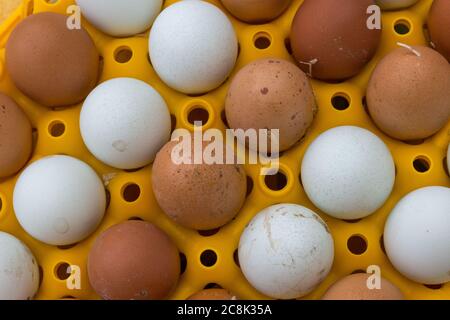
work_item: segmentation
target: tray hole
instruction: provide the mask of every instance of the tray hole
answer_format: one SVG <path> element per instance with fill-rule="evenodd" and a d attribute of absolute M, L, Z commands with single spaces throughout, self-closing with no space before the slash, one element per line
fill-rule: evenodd
<path fill-rule="evenodd" d="M 122 194 L 123 199 L 127 202 L 135 202 L 139 197 L 141 192 L 140 188 L 137 184 L 133 183 L 129 183 L 131 184 L 127 184 L 123 189 Z"/>
<path fill-rule="evenodd" d="M 254 45 L 257 49 L 264 50 L 270 47 L 272 42 L 271 36 L 268 33 L 264 32 L 258 32 L 254 37 Z"/>
<path fill-rule="evenodd" d="M 133 52 L 130 47 L 124 46 L 117 48 L 114 53 L 114 57 L 116 61 L 117 62 L 123 64 L 128 62 L 132 59 L 133 55 Z"/>
<path fill-rule="evenodd" d="M 134 216 L 136 217 L 131 217 L 127 220 L 130 221 L 143 221 L 145 220 L 140 217 Z"/>
<path fill-rule="evenodd" d="M 188 122 L 193 125 L 197 122 L 197 121 L 202 123 L 202 125 L 204 125 L 208 122 L 209 118 L 209 114 L 207 110 L 200 106 L 196 106 L 189 112 L 188 117 Z"/>
<path fill-rule="evenodd" d="M 44 275 L 43 269 L 42 266 L 39 265 L 38 267 L 39 277 L 39 289 L 41 286 L 43 281 Z"/>
<path fill-rule="evenodd" d="M 73 244 L 65 245 L 61 245 L 57 246 L 58 249 L 63 250 L 68 250 L 76 246 L 79 243 L 75 243 Z"/>
<path fill-rule="evenodd" d="M 228 121 L 226 117 L 226 112 L 227 111 L 223 110 L 221 112 L 221 119 L 226 128 L 230 128 Z"/>
<path fill-rule="evenodd" d="M 384 241 L 384 235 L 385 234 L 381 235 L 380 240 L 379 239 L 380 248 L 385 255 L 386 255 L 386 251 Z"/>
<path fill-rule="evenodd" d="M 198 232 L 201 236 L 205 237 L 209 237 L 214 235 L 218 233 L 220 230 L 220 228 L 214 228 L 216 229 L 206 230 L 198 230 Z"/>
<path fill-rule="evenodd" d="M 424 286 L 430 289 L 434 290 L 438 290 L 442 288 L 443 286 L 443 284 L 428 285 L 424 284 Z"/>
<path fill-rule="evenodd" d="M 351 274 L 353 275 L 354 274 L 363 274 L 367 272 L 361 269 L 356 269 L 358 270 L 354 270 Z"/>
<path fill-rule="evenodd" d="M 423 156 L 419 156 L 413 161 L 413 165 L 415 170 L 420 173 L 424 173 L 429 171 L 431 166 L 430 161 L 427 157 Z"/>
<path fill-rule="evenodd" d="M 49 126 L 49 129 L 48 129 L 51 136 L 57 138 L 57 137 L 61 137 L 65 132 L 66 128 L 64 123 L 58 120 L 57 121 L 53 121 Z"/>
<path fill-rule="evenodd" d="M 109 190 L 105 188 L 105 198 L 106 202 L 105 211 L 108 210 L 109 206 L 110 206 L 111 198 L 111 194 Z"/>
<path fill-rule="evenodd" d="M 254 183 L 252 178 L 248 176 L 247 177 L 247 189 L 246 194 L 247 198 L 252 192 L 254 187 Z M 0 204 L 0 211 L 1 209 L 1 202 Z"/>
<path fill-rule="evenodd" d="M 407 21 L 402 19 L 395 22 L 394 26 L 394 30 L 397 34 L 401 35 L 405 35 L 409 33 L 411 29 L 411 24 Z"/>
<path fill-rule="evenodd" d="M 206 250 L 201 254 L 200 259 L 200 260 L 203 266 L 207 267 L 211 267 L 215 265 L 217 261 L 217 254 L 212 250 Z"/>
<path fill-rule="evenodd" d="M 0 213 L 1 213 L 3 205 L 1 196 L 0 198 Z"/>
<path fill-rule="evenodd" d="M 349 108 L 350 104 L 350 99 L 348 95 L 344 93 L 337 93 L 331 98 L 332 105 L 336 110 L 343 111 Z"/>
<path fill-rule="evenodd" d="M 347 223 L 354 224 L 359 222 L 363 220 L 361 219 L 350 219 L 346 220 L 342 220 Z"/>
<path fill-rule="evenodd" d="M 264 180 L 266 185 L 270 190 L 275 191 L 280 191 L 282 190 L 286 187 L 287 183 L 287 178 L 285 174 L 280 171 L 277 174 L 273 175 L 269 175 L 265 176 Z"/>
<path fill-rule="evenodd" d="M 287 37 L 284 41 L 285 47 L 288 53 L 291 55 L 293 54 L 293 52 L 290 39 L 288 38 Z"/>
<path fill-rule="evenodd" d="M 187 266 L 187 259 L 185 254 L 183 253 L 181 253 L 179 254 L 180 258 L 180 275 L 184 274 L 186 270 Z"/>
<path fill-rule="evenodd" d="M 444 170 L 447 175 L 448 176 L 450 177 L 449 169 L 448 166 L 447 162 L 447 158 L 446 156 L 443 160 L 443 164 Z M 0 202 L 0 211 L 1 209 L 1 200 Z"/>
<path fill-rule="evenodd" d="M 175 131 L 177 124 L 177 120 L 175 115 L 171 114 L 170 116 L 171 120 L 171 132 L 173 133 Z"/>
<path fill-rule="evenodd" d="M 367 242 L 365 238 L 363 236 L 359 235 L 353 235 L 348 239 L 347 244 L 348 250 L 355 255 L 361 255 L 366 252 L 368 245 L 367 247 Z"/>
<path fill-rule="evenodd" d="M 203 289 L 223 289 L 222 286 L 218 285 L 220 284 L 214 283 L 209 283 L 203 287 L 205 288 Z"/>
<path fill-rule="evenodd" d="M 240 264 L 239 257 L 238 249 L 236 249 L 233 254 L 233 258 L 236 265 L 240 268 Z"/>
<path fill-rule="evenodd" d="M 412 140 L 402 141 L 406 144 L 410 145 L 414 145 L 414 146 L 423 144 L 425 141 L 425 139 L 415 139 L 417 140 Z"/>
<path fill-rule="evenodd" d="M 60 280 L 65 280 L 69 278 L 70 274 L 70 266 L 68 263 L 64 262 L 60 263 L 55 267 L 55 273 L 56 277 Z"/>

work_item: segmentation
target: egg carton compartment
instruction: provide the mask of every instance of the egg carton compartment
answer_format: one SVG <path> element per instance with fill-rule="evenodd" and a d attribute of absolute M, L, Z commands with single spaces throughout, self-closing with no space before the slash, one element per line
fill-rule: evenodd
<path fill-rule="evenodd" d="M 65 154 L 81 159 L 93 167 L 106 182 L 109 204 L 103 222 L 96 232 L 82 242 L 68 246 L 48 246 L 34 239 L 21 228 L 13 212 L 12 195 L 17 176 L 0 181 L 0 230 L 11 233 L 26 243 L 36 256 L 41 272 L 41 284 L 36 299 L 57 299 L 71 297 L 79 299 L 99 299 L 90 285 L 87 275 L 87 255 L 94 241 L 101 232 L 122 221 L 140 219 L 152 222 L 168 233 L 180 251 L 182 265 L 180 282 L 170 298 L 183 299 L 206 287 L 220 286 L 229 290 L 242 299 L 267 299 L 249 284 L 240 270 L 237 252 L 240 235 L 250 220 L 262 209 L 270 205 L 284 202 L 301 204 L 317 212 L 329 226 L 335 242 L 335 260 L 330 275 L 305 299 L 320 299 L 331 284 L 348 274 L 364 271 L 370 265 L 380 265 L 384 277 L 399 287 L 407 299 L 450 299 L 450 284 L 429 286 L 410 281 L 394 269 L 384 252 L 383 233 L 385 220 L 397 202 L 406 194 L 421 187 L 432 185 L 450 186 L 450 180 L 445 168 L 445 155 L 450 138 L 450 123 L 433 137 L 421 141 L 403 142 L 391 139 L 376 128 L 367 112 L 365 104 L 365 90 L 370 76 L 378 61 L 397 46 L 397 42 L 426 45 L 426 16 L 432 1 L 422 0 L 408 10 L 382 13 L 383 28 L 382 41 L 375 57 L 358 76 L 342 83 L 328 83 L 312 80 L 319 108 L 315 121 L 304 139 L 280 157 L 280 173 L 274 176 L 260 176 L 260 165 L 246 165 L 248 189 L 245 205 L 233 221 L 219 229 L 199 232 L 183 228 L 173 223 L 158 207 L 151 188 L 151 166 L 131 171 L 114 169 L 103 164 L 93 157 L 84 146 L 79 129 L 79 116 L 81 105 L 51 109 L 38 105 L 22 94 L 13 84 L 5 69 L 4 48 L 9 34 L 21 19 L 33 13 L 49 11 L 65 14 L 68 6 L 75 4 L 73 0 L 25 0 L 22 5 L 0 28 L 0 91 L 7 93 L 25 110 L 34 128 L 34 149 L 31 162 L 48 155 Z M 300 165 L 307 147 L 323 131 L 341 125 L 356 125 L 372 131 L 387 144 L 393 155 L 396 167 L 396 182 L 389 200 L 375 214 L 363 219 L 352 221 L 341 221 L 324 214 L 311 203 L 302 187 Z M 266 57 L 277 57 L 292 61 L 289 37 L 291 21 L 303 0 L 294 0 L 286 12 L 270 24 L 250 25 L 237 20 L 227 13 L 236 30 L 240 45 L 239 56 L 232 75 L 221 87 L 205 95 L 195 96 L 184 95 L 169 88 L 158 78 L 148 59 L 148 33 L 129 38 L 113 38 L 101 33 L 83 19 L 83 25 L 91 35 L 101 55 L 101 82 L 117 77 L 133 77 L 149 83 L 164 97 L 170 109 L 173 128 L 186 128 L 193 131 L 195 121 L 202 121 L 204 129 L 214 128 L 225 129 L 224 102 L 230 80 L 238 70 L 252 61 Z M 68 265 L 78 265 L 81 269 L 81 290 L 69 290 L 66 285 Z M 164 8 L 172 4 L 177 0 L 165 0 Z M 226 12 L 218 0 L 210 0 L 216 5 Z"/>

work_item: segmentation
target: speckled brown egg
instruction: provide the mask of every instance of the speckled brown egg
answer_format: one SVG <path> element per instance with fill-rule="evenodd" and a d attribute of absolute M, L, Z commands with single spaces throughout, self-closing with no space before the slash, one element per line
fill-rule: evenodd
<path fill-rule="evenodd" d="M 228 290 L 222 289 L 206 289 L 194 294 L 187 299 L 190 300 L 237 300 L 237 297 L 229 292 Z"/>
<path fill-rule="evenodd" d="M 373 57 L 379 45 L 381 37 L 381 29 L 368 29 L 367 22 L 370 16 L 366 12 L 368 7 L 374 4 L 374 0 L 305 0 L 297 12 L 292 24 L 290 41 L 294 56 L 303 70 L 315 78 L 323 80 L 343 80 L 357 75 Z"/>
<path fill-rule="evenodd" d="M 428 27 L 433 47 L 443 55 L 444 55 L 450 63 L 450 0 L 434 0 L 428 17 Z"/>
<path fill-rule="evenodd" d="M 32 151 L 32 129 L 31 124 L 26 115 L 14 100 L 2 93 L 0 93 L 0 178 L 7 177 L 16 173 L 27 163 Z"/>
<path fill-rule="evenodd" d="M 177 284 L 180 272 L 180 263 L 179 252 L 170 238 L 161 230 L 152 224 L 144 221 L 128 221 L 113 226 L 101 234 L 96 240 L 89 254 L 88 261 L 88 274 L 90 283 L 99 296 L 108 300 L 150 300 L 167 298 Z"/>
<path fill-rule="evenodd" d="M 279 129 L 280 139 L 280 151 L 287 150 L 302 138 L 312 123 L 317 109 L 313 90 L 305 73 L 292 63 L 284 60 L 269 58 L 255 61 L 240 70 L 233 80 L 229 89 L 225 105 L 226 117 L 230 127 L 234 129 L 254 129 L 258 130 L 265 129 Z"/>
<path fill-rule="evenodd" d="M 289 6 L 292 0 L 221 0 L 223 4 L 230 13 L 237 18 L 245 22 L 252 23 L 265 23 L 275 19 L 281 15 Z"/>
<path fill-rule="evenodd" d="M 379 128 L 391 137 L 401 140 L 417 140 L 429 137 L 438 131 L 448 122 L 450 115 L 450 66 L 444 57 L 437 52 L 427 47 L 417 46 L 410 49 L 404 48 L 398 48 L 386 56 L 378 65 L 374 71 L 368 85 L 367 94 L 368 109 L 374 121 Z"/>
<path fill-rule="evenodd" d="M 180 142 L 172 141 L 163 147 L 157 155 L 153 165 L 152 178 L 153 190 L 158 204 L 167 215 L 177 223 L 185 227 L 198 230 L 211 230 L 224 225 L 234 218 L 245 201 L 246 193 L 246 175 L 241 165 L 227 164 L 208 164 L 204 161 L 200 164 L 176 164 L 172 158 L 172 151 Z M 208 144 L 206 142 L 202 144 L 204 151 Z M 224 151 L 224 158 L 227 153 Z"/>
<path fill-rule="evenodd" d="M 95 86 L 98 78 L 99 68 L 99 54 L 92 40 L 86 30 L 82 29 L 69 30 L 66 25 L 67 16 L 55 13 L 46 12 L 32 15 L 23 20 L 12 32 L 6 46 L 6 65 L 10 75 L 16 86 L 25 94 L 40 104 L 51 107 L 71 105 L 81 102 Z"/>
<path fill-rule="evenodd" d="M 369 289 L 367 282 L 368 279 L 371 275 L 364 273 L 360 273 L 347 276 L 333 284 L 328 290 L 322 298 L 322 300 L 403 300 L 404 298 L 403 294 L 397 287 L 387 280 L 383 278 L 381 280 L 381 285 L 380 289 Z"/>

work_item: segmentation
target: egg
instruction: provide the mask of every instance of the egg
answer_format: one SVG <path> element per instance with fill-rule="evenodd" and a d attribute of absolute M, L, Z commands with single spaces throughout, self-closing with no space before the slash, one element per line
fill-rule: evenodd
<path fill-rule="evenodd" d="M 374 4 L 374 0 L 348 0 L 344 1 L 326 0 L 305 0 L 298 10 L 292 24 L 290 40 L 294 57 L 299 63 L 303 71 L 318 79 L 336 81 L 343 80 L 357 75 L 372 58 L 376 52 L 381 40 L 381 29 L 369 29 L 366 24 L 370 16 L 367 12 L 368 7 Z"/>
<path fill-rule="evenodd" d="M 333 239 L 325 222 L 314 212 L 302 206 L 294 204 L 278 204 L 264 209 L 255 216 L 245 229 L 240 239 L 238 252 L 240 265 L 244 276 L 256 290 L 269 297 L 280 299 L 292 299 L 301 297 L 313 291 L 327 276 L 332 266 L 334 257 L 334 250 Z"/>
<path fill-rule="evenodd" d="M 261 0 L 257 1 L 251 0 L 220 0 L 225 7 L 232 15 L 241 20 L 245 22 L 252 23 L 266 23 L 277 18 L 288 8 L 292 1 L 293 0 Z"/>
<path fill-rule="evenodd" d="M 0 92 L 0 178 L 4 178 L 12 175 L 19 171 L 27 162 L 32 152 L 32 129 L 31 124 L 26 115 L 13 99 L 6 95 Z"/>
<path fill-rule="evenodd" d="M 98 29 L 112 36 L 121 37 L 131 36 L 148 30 L 161 10 L 163 0 L 129 0 L 125 2 L 120 0 L 76 0 L 77 5 L 79 6 L 84 17 Z"/>
<path fill-rule="evenodd" d="M 16 183 L 13 194 L 13 203 L 16 217 L 25 231 L 33 237 L 49 245 L 69 245 L 83 240 L 95 230 L 103 218 L 106 206 L 106 198 L 104 186 L 94 170 L 82 161 L 68 156 L 59 155 L 45 157 L 34 162 L 23 171 Z"/>
<path fill-rule="evenodd" d="M 450 281 L 450 209 L 450 188 L 437 186 L 430 186 L 413 191 L 400 200 L 390 214 L 386 222 L 384 232 L 384 243 L 387 255 L 395 268 L 406 277 L 416 282 L 429 285 L 444 284 Z"/>
<path fill-rule="evenodd" d="M 419 1 L 417 0 L 376 0 L 376 3 L 381 9 L 386 10 L 393 10 L 404 9 L 413 5 Z"/>
<path fill-rule="evenodd" d="M 426 138 L 436 133 L 448 122 L 450 115 L 450 66 L 443 56 L 430 48 L 419 46 L 409 48 L 398 48 L 381 60 L 374 71 L 370 79 L 367 90 L 367 103 L 369 112 L 374 122 L 383 132 L 396 139 L 403 140 L 417 140 Z"/>
<path fill-rule="evenodd" d="M 404 300 L 404 297 L 401 291 L 397 287 L 387 280 L 382 277 L 380 281 L 380 288 L 369 288 L 367 281 L 371 276 L 370 274 L 362 273 L 358 273 L 347 276 L 339 280 L 330 287 L 322 298 L 322 300 Z"/>
<path fill-rule="evenodd" d="M 184 163 L 178 164 L 173 161 L 172 154 L 180 142 L 172 141 L 163 147 L 156 157 L 152 170 L 152 185 L 157 202 L 164 212 L 175 222 L 185 227 L 198 230 L 210 230 L 223 226 L 234 218 L 244 203 L 246 196 L 246 187 L 247 183 L 245 171 L 241 165 L 227 164 L 208 164 L 204 161 L 198 164 L 192 163 Z M 207 147 L 209 143 L 203 142 L 203 150 Z M 224 157 L 226 154 L 226 147 L 224 147 Z M 192 147 L 195 142 L 192 137 Z M 194 158 L 194 150 L 191 154 Z"/>
<path fill-rule="evenodd" d="M 89 253 L 88 260 L 88 274 L 90 283 L 96 292 L 105 300 L 154 300 L 167 298 L 176 286 L 180 273 L 180 262 L 179 253 L 175 245 L 167 234 L 151 223 L 140 221 L 128 221 L 113 226 L 102 233 L 96 240 Z"/>
<path fill-rule="evenodd" d="M 317 110 L 314 93 L 307 77 L 299 68 L 290 62 L 274 58 L 256 60 L 241 69 L 232 81 L 225 103 L 226 118 L 231 128 L 236 129 L 254 129 L 258 130 L 267 129 L 278 129 L 280 136 L 279 143 L 280 151 L 287 150 L 302 138 L 312 123 Z"/>
<path fill-rule="evenodd" d="M 25 94 L 40 104 L 50 107 L 72 105 L 81 102 L 89 93 L 95 87 L 99 73 L 99 54 L 90 36 L 83 28 L 70 30 L 66 26 L 67 16 L 55 13 L 46 12 L 30 15 L 17 25 L 12 32 L 6 45 L 6 65 L 10 75 L 16 86 Z"/>
<path fill-rule="evenodd" d="M 206 289 L 192 295 L 187 299 L 190 300 L 237 300 L 236 296 L 232 295 L 228 290 L 222 289 Z"/>
<path fill-rule="evenodd" d="M 169 87 L 187 94 L 201 94 L 217 88 L 225 81 L 233 69 L 236 62 L 238 51 L 237 37 L 232 25 L 226 15 L 217 7 L 207 2 L 196 0 L 178 2 L 166 8 L 156 19 L 150 33 L 149 46 L 150 59 L 155 70 L 159 76 Z"/>
<path fill-rule="evenodd" d="M 87 98 L 83 105 L 80 115 L 80 128 L 83 141 L 91 153 L 99 160 L 113 167 L 123 169 L 136 169 L 147 165 L 153 162 L 157 152 L 170 139 L 171 125 L 171 119 L 167 104 L 158 92 L 149 85 L 139 80 L 130 78 L 117 78 L 105 82 L 94 89 Z"/>
<path fill-rule="evenodd" d="M 327 214 L 336 218 L 350 220 L 363 218 L 369 216 L 380 208 L 388 198 L 393 188 L 395 180 L 395 165 L 389 149 L 379 137 L 365 129 L 353 126 L 342 126 L 328 130 L 315 139 L 308 148 L 304 156 L 301 167 L 301 179 L 305 192 L 314 205 Z"/>
<path fill-rule="evenodd" d="M 429 29 L 432 45 L 433 47 L 445 57 L 450 63 L 450 38 L 448 35 L 448 30 L 450 30 L 450 2 L 447 0 L 434 0 L 428 16 L 428 31 Z"/>
<path fill-rule="evenodd" d="M 37 262 L 32 253 L 25 244 L 15 237 L 13 235 L 0 231 L 0 300 L 29 300 L 33 298 L 37 292 L 39 285 L 39 271 Z"/>

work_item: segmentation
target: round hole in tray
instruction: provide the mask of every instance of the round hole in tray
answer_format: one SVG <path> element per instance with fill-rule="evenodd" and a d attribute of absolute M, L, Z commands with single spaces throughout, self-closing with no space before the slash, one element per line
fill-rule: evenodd
<path fill-rule="evenodd" d="M 277 174 L 273 175 L 269 175 L 265 176 L 264 180 L 266 185 L 270 190 L 275 191 L 280 191 L 284 189 L 287 185 L 287 178 L 285 174 L 283 172 L 279 171 Z"/>
<path fill-rule="evenodd" d="M 54 120 L 56 121 L 51 122 L 48 128 L 49 134 L 53 137 L 60 137 L 65 134 L 66 127 L 64 123 L 58 120 Z"/>
<path fill-rule="evenodd" d="M 70 274 L 70 266 L 68 263 L 64 262 L 57 264 L 54 271 L 55 272 L 55 276 L 60 280 L 65 280 L 69 278 Z"/>
<path fill-rule="evenodd" d="M 381 235 L 379 242 L 380 246 L 380 248 L 385 255 L 386 255 L 386 251 L 384 243 L 384 235 Z"/>
<path fill-rule="evenodd" d="M 331 102 L 334 109 L 341 111 L 343 111 L 349 108 L 350 104 L 350 98 L 347 94 L 343 93 L 337 93 L 332 97 Z"/>
<path fill-rule="evenodd" d="M 209 119 L 209 113 L 206 109 L 201 106 L 194 106 L 189 112 L 187 116 L 188 122 L 193 125 L 197 124 L 195 123 L 197 122 L 201 122 L 203 127 L 208 121 Z"/>
<path fill-rule="evenodd" d="M 187 265 L 187 259 L 185 254 L 180 252 L 179 257 L 180 255 L 180 275 L 181 275 L 186 271 Z"/>
<path fill-rule="evenodd" d="M 411 23 L 408 21 L 404 19 L 399 19 L 401 20 L 397 20 L 394 24 L 394 30 L 397 34 L 401 35 L 405 35 L 411 32 Z"/>
<path fill-rule="evenodd" d="M 122 198 L 127 202 L 134 202 L 139 198 L 141 191 L 140 187 L 136 184 L 134 183 L 130 183 L 126 185 L 125 185 L 122 191 Z"/>
<path fill-rule="evenodd" d="M 418 156 L 413 162 L 413 166 L 416 171 L 420 173 L 424 173 L 429 171 L 431 167 L 431 163 L 429 159 L 425 156 Z"/>
<path fill-rule="evenodd" d="M 233 254 L 233 258 L 236 265 L 240 268 L 240 264 L 239 257 L 238 249 L 236 249 Z"/>
<path fill-rule="evenodd" d="M 368 245 L 367 247 L 367 242 L 365 238 L 363 236 L 359 235 L 353 235 L 348 239 L 347 243 L 347 247 L 350 252 L 355 255 L 360 255 L 366 252 Z"/>
<path fill-rule="evenodd" d="M 252 192 L 254 187 L 254 183 L 252 178 L 248 176 L 247 177 L 247 189 L 246 196 L 248 197 Z"/>
<path fill-rule="evenodd" d="M 214 228 L 216 229 L 206 230 L 198 230 L 198 232 L 201 236 L 205 237 L 209 237 L 214 235 L 218 233 L 220 230 L 220 228 Z"/>
<path fill-rule="evenodd" d="M 207 267 L 211 267 L 215 265 L 217 261 L 217 253 L 212 250 L 206 250 L 201 254 L 200 259 L 200 260 L 203 266 Z"/>
<path fill-rule="evenodd" d="M 209 283 L 205 285 L 204 288 L 205 289 L 222 289 L 222 286 L 218 285 L 220 284 L 214 283 Z"/>
<path fill-rule="evenodd" d="M 255 34 L 253 41 L 254 41 L 254 46 L 258 49 L 262 50 L 266 49 L 270 47 L 272 42 L 271 36 L 266 32 L 257 32 L 259 33 Z"/>
<path fill-rule="evenodd" d="M 125 63 L 129 62 L 132 58 L 133 56 L 133 52 L 130 47 L 125 46 L 121 46 L 115 50 L 114 55 L 115 61 L 122 64 Z"/>
<path fill-rule="evenodd" d="M 442 288 L 443 286 L 443 284 L 427 285 L 425 284 L 424 286 L 430 289 L 434 290 L 438 290 Z"/>

